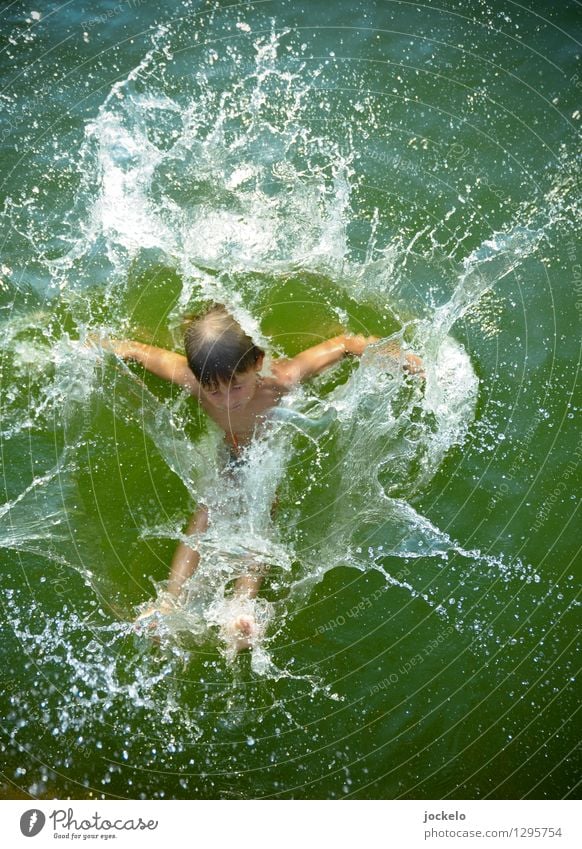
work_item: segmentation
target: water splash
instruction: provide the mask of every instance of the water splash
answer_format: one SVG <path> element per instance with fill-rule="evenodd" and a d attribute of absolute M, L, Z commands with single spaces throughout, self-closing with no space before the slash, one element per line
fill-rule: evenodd
<path fill-rule="evenodd" d="M 71 565 L 100 594 L 106 583 L 98 571 L 78 564 L 55 529 L 76 526 L 67 487 L 81 470 L 83 441 L 96 397 L 121 421 L 132 420 L 193 502 L 207 504 L 212 518 L 210 531 L 196 540 L 203 562 L 190 583 L 188 603 L 161 623 L 162 656 L 153 660 L 129 626 L 102 614 L 94 638 L 73 649 L 87 629 L 86 619 L 70 612 L 32 627 L 11 618 L 16 636 L 47 668 L 66 663 L 80 717 L 72 718 L 70 701 L 63 697 L 52 726 L 81 733 L 84 723 L 100 723 L 112 708 L 122 713 L 128 704 L 184 729 L 183 699 L 169 683 L 200 645 L 217 646 L 216 633 L 235 612 L 253 612 L 266 634 L 251 656 L 255 673 L 273 679 L 294 674 L 277 666 L 273 643 L 277 626 L 329 571 L 343 565 L 380 571 L 390 587 L 397 587 L 465 630 L 480 629 L 479 616 L 448 592 L 451 583 L 471 590 L 486 583 L 536 580 L 529 566 L 467 548 L 420 513 L 414 499 L 430 482 L 451 449 L 463 443 L 475 417 L 479 383 L 465 349 L 449 335 L 483 296 L 532 256 L 564 216 L 565 200 L 559 184 L 543 215 L 525 207 L 471 250 L 469 234 L 445 249 L 423 228 L 411 237 L 386 233 L 379 210 L 364 213 L 358 206 L 359 171 L 354 127 L 344 136 L 318 119 L 320 67 L 282 68 L 280 47 L 285 32 L 256 38 L 253 66 L 244 68 L 234 47 L 226 50 L 238 73 L 227 83 L 211 74 L 212 48 L 206 52 L 208 66 L 176 93 L 158 65 L 171 46 L 171 32 L 158 30 L 152 49 L 126 78 L 115 84 L 87 131 L 79 156 L 80 187 L 57 251 L 43 233 L 23 229 L 51 283 L 39 310 L 8 317 L 2 327 L 2 346 L 12 370 L 6 396 L 9 413 L 5 441 L 36 427 L 44 435 L 58 433 L 64 444 L 59 460 L 6 502 L 1 516 L 11 523 L 0 545 Z M 267 434 L 247 451 L 244 466 L 227 476 L 216 431 L 193 438 L 172 403 L 158 399 L 127 366 L 102 362 L 95 352 L 70 340 L 91 330 L 123 336 L 135 329 L 124 307 L 135 283 L 134 268 L 145 256 L 175 273 L 181 284 L 165 320 L 174 341 L 181 316 L 210 300 L 221 300 L 270 355 L 280 353 L 259 322 L 271 293 L 308 275 L 315 281 L 315 299 L 339 313 L 338 301 L 374 307 L 400 330 L 370 348 L 342 386 L 320 380 L 289 397 L 275 413 Z M 251 558 L 268 565 L 281 590 L 275 601 L 242 602 L 234 611 L 230 589 Z M 186 540 L 178 523 L 161 521 L 140 526 L 141 539 Z M 421 354 L 427 379 L 405 374 L 392 343 Z M 284 527 L 270 512 L 278 490 L 287 522 Z M 403 579 L 394 568 L 394 560 L 413 565 Z M 189 718 L 191 740 L 200 734 L 196 719 Z M 52 482 L 58 482 L 61 502 L 54 506 Z M 440 250 L 450 262 L 446 269 L 434 260 Z M 14 202 L 6 212 L 20 227 Z M 322 510 L 329 529 L 322 535 Z M 364 221 L 364 235 L 352 233 Z"/>

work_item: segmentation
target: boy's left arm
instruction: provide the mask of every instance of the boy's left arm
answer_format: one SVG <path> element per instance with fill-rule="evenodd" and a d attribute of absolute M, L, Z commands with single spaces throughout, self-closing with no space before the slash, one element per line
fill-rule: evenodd
<path fill-rule="evenodd" d="M 360 356 L 368 345 L 378 341 L 378 337 L 372 337 L 340 335 L 312 347 L 302 352 L 291 359 L 277 362 L 276 366 L 282 380 L 289 385 L 296 384 L 318 374 L 341 360 L 345 356 L 350 354 Z"/>
<path fill-rule="evenodd" d="M 361 356 L 366 348 L 370 345 L 380 341 L 380 337 L 372 336 L 366 337 L 362 335 L 340 335 L 310 348 L 287 361 L 281 361 L 277 365 L 282 379 L 289 385 L 297 384 L 319 373 L 338 362 L 346 355 Z M 416 355 L 408 353 L 404 355 L 405 362 L 403 366 L 406 371 L 424 376 L 422 360 Z M 395 355 L 399 356 L 401 350 L 394 350 Z"/>

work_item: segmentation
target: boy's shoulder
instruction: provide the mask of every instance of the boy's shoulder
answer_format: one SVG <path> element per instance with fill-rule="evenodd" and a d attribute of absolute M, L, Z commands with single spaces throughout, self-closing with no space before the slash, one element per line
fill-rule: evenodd
<path fill-rule="evenodd" d="M 300 369 L 292 359 L 283 358 L 271 361 L 270 370 L 270 378 L 278 388 L 284 391 L 290 390 L 294 386 L 300 381 Z"/>

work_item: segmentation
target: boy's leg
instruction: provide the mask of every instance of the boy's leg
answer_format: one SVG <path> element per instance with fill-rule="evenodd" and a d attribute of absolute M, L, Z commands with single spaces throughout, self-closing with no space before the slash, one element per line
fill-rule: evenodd
<path fill-rule="evenodd" d="M 242 576 L 235 582 L 234 595 L 240 597 L 254 598 L 258 594 L 265 572 L 264 568 L 253 563 L 249 570 L 249 574 Z"/>
<path fill-rule="evenodd" d="M 184 542 L 180 542 L 173 556 L 167 589 L 167 593 L 177 599 L 181 592 L 183 584 L 194 573 L 200 562 L 200 554 Z M 204 533 L 208 526 L 208 509 L 202 505 L 191 518 L 185 532 L 188 535 Z M 174 608 L 174 602 L 162 596 L 162 600 L 157 601 L 150 605 L 137 616 L 136 624 L 156 613 L 168 613 Z"/>
<path fill-rule="evenodd" d="M 184 542 L 180 542 L 173 556 L 167 589 L 170 594 L 178 597 L 185 582 L 194 572 L 199 565 L 200 557 L 199 552 L 192 548 Z M 208 527 L 208 509 L 202 505 L 192 517 L 185 531 L 187 535 L 204 533 Z"/>
<path fill-rule="evenodd" d="M 228 644 L 237 652 L 251 647 L 262 632 L 262 628 L 258 624 L 253 614 L 249 612 L 239 613 L 226 623 L 223 630 L 223 636 Z M 254 599 L 259 591 L 266 570 L 264 566 L 251 561 L 247 574 L 239 578 L 235 584 L 233 599 Z"/>
<path fill-rule="evenodd" d="M 228 641 L 234 646 L 237 652 L 251 647 L 254 641 L 260 634 L 260 630 L 253 616 L 249 614 L 239 614 L 226 627 L 224 633 Z M 247 574 L 241 577 L 235 582 L 234 597 L 241 599 L 247 598 L 252 599 L 257 596 L 268 567 L 251 560 Z M 271 518 L 274 519 L 279 505 L 279 500 L 277 495 L 271 507 Z"/>

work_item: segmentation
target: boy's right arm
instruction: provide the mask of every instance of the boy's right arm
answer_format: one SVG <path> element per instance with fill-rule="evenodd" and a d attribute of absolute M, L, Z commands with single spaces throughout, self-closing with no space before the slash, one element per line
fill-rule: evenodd
<path fill-rule="evenodd" d="M 153 374 L 177 384 L 196 394 L 198 390 L 198 382 L 188 365 L 187 358 L 183 355 L 154 346 L 130 340 L 120 340 L 110 339 L 101 341 L 101 345 L 119 356 L 123 359 L 136 361 Z"/>

